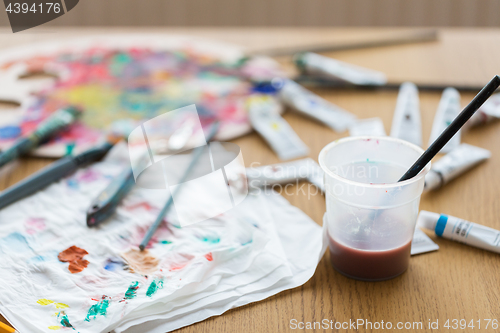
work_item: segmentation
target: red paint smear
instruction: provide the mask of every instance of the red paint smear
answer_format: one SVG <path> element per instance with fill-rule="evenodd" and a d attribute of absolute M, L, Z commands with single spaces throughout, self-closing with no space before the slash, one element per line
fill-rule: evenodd
<path fill-rule="evenodd" d="M 148 211 L 155 209 L 147 202 L 142 202 L 126 207 L 127 210 L 134 210 L 138 208 L 142 208 Z"/>
<path fill-rule="evenodd" d="M 213 257 L 211 252 L 210 252 L 206 254 L 205 253 L 205 258 L 209 261 L 213 261 Z"/>
<path fill-rule="evenodd" d="M 89 253 L 85 250 L 74 246 L 72 246 L 67 249 L 59 253 L 58 258 L 61 262 L 69 262 L 68 270 L 73 274 L 78 273 L 84 270 L 90 262 L 82 258 Z"/>
<path fill-rule="evenodd" d="M 184 268 L 187 264 L 187 262 L 185 263 L 179 264 L 175 264 L 171 265 L 170 270 L 171 271 L 180 270 Z"/>

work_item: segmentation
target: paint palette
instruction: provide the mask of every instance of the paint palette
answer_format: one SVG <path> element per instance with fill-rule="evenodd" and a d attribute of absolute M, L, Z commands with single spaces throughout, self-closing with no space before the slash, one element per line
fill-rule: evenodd
<path fill-rule="evenodd" d="M 192 104 L 196 105 L 202 124 L 207 125 L 217 119 L 222 123 L 217 140 L 228 140 L 247 133 L 251 130 L 245 105 L 248 98 L 257 93 L 249 79 L 256 78 L 282 76 L 279 66 L 269 58 L 255 58 L 249 61 L 243 61 L 244 54 L 236 46 L 189 37 L 148 34 L 128 34 L 91 37 L 70 41 L 38 44 L 2 51 L 0 55 L 0 100 L 16 102 L 20 104 L 19 112 L 10 113 L 0 112 L 0 148 L 4 148 L 21 135 L 31 132 L 37 124 L 59 108 L 69 104 L 80 106 L 84 111 L 82 120 L 38 150 L 35 154 L 47 156 L 61 156 L 71 147 L 76 146 L 76 151 L 82 151 L 102 139 L 104 133 L 111 131 L 127 133 L 144 121 L 160 114 Z M 188 120 L 181 117 L 157 131 L 167 137 Z M 20 78 L 39 73 L 52 76 L 55 79 L 24 80 Z"/>

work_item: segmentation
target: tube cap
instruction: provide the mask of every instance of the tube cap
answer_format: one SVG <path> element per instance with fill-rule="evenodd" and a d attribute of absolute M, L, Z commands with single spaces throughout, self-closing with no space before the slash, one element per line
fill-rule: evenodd
<path fill-rule="evenodd" d="M 422 210 L 422 212 L 421 210 L 417 219 L 417 225 L 424 228 L 429 230 L 434 231 L 438 220 L 440 216 L 441 215 L 433 212 L 431 212 Z"/>

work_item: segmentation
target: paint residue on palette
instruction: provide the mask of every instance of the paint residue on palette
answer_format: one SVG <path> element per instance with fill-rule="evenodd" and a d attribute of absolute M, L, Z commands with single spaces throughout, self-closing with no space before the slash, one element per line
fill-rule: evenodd
<path fill-rule="evenodd" d="M 159 263 L 159 260 L 150 254 L 148 250 L 141 251 L 138 249 L 133 248 L 128 251 L 121 254 L 122 258 L 126 261 L 131 272 L 133 272 L 145 275 L 153 273 L 156 271 Z"/>
<path fill-rule="evenodd" d="M 125 293 L 125 299 L 132 299 L 136 297 L 137 295 L 137 291 L 139 288 L 139 283 L 138 281 L 134 281 L 129 287 Z"/>
<path fill-rule="evenodd" d="M 33 127 L 57 109 L 68 104 L 81 106 L 85 111 L 81 122 L 57 136 L 56 141 L 66 148 L 75 143 L 77 147 L 92 144 L 99 140 L 100 134 L 112 124 L 122 119 L 130 119 L 138 123 L 142 120 L 151 118 L 168 111 L 174 110 L 189 104 L 196 103 L 202 121 L 204 125 L 217 117 L 229 125 L 245 126 L 245 132 L 249 129 L 244 101 L 254 93 L 251 84 L 243 78 L 239 67 L 224 63 L 219 58 L 203 54 L 197 54 L 189 50 L 155 50 L 145 47 L 135 47 L 115 49 L 92 47 L 75 54 L 68 52 L 48 56 L 23 59 L 4 65 L 2 69 L 7 69 L 17 64 L 27 66 L 29 71 L 43 72 L 45 68 L 52 68 L 56 75 L 61 74 L 56 83 L 34 94 L 34 102 L 28 109 L 23 121 L 15 126 L 9 125 L 0 128 L 0 145 L 32 131 Z M 162 129 L 162 135 L 173 130 L 176 124 L 172 124 L 171 128 Z"/>
<path fill-rule="evenodd" d="M 110 302 L 110 298 L 108 296 L 102 295 L 102 300 L 95 304 L 91 306 L 89 310 L 88 311 L 85 321 L 89 322 L 92 318 L 95 320 L 97 316 L 106 316 L 108 307 L 109 307 Z"/>
<path fill-rule="evenodd" d="M 209 261 L 213 261 L 213 256 L 211 252 L 208 253 L 203 256 Z"/>
<path fill-rule="evenodd" d="M 156 279 L 152 281 L 147 290 L 146 295 L 146 296 L 151 297 L 155 294 L 158 290 L 163 288 L 163 280 L 159 279 L 159 280 Z"/>
<path fill-rule="evenodd" d="M 58 258 L 61 262 L 69 262 L 68 270 L 73 274 L 78 273 L 84 270 L 90 262 L 82 258 L 89 253 L 87 251 L 76 246 L 72 246 L 67 249 L 59 253 Z"/>

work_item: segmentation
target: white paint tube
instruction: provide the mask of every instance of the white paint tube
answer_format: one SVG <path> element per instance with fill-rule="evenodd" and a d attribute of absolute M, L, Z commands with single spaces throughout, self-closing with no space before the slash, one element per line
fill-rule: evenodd
<path fill-rule="evenodd" d="M 433 164 L 425 179 L 425 184 L 424 191 L 431 191 L 439 188 L 453 179 L 464 173 L 468 170 L 491 157 L 491 152 L 485 149 L 466 144 L 462 144 L 456 148 Z"/>
<path fill-rule="evenodd" d="M 350 136 L 386 136 L 386 134 L 383 123 L 381 119 L 377 117 L 371 118 L 358 120 L 352 124 L 349 128 Z"/>
<path fill-rule="evenodd" d="M 387 82 L 387 77 L 384 73 L 354 65 L 314 53 L 308 52 L 307 52 L 294 55 L 294 60 L 297 66 L 304 74 L 321 76 L 327 78 L 335 80 L 339 80 L 359 85 L 385 85 Z"/>
<path fill-rule="evenodd" d="M 439 246 L 428 237 L 423 231 L 416 227 L 411 245 L 411 255 L 414 255 L 428 252 L 435 251 L 439 249 Z"/>
<path fill-rule="evenodd" d="M 344 132 L 356 118 L 356 116 L 316 95 L 301 86 L 295 82 L 291 80 L 277 78 L 272 81 L 273 86 L 279 90 L 278 94 L 283 103 L 299 113 L 315 120 L 328 126 L 338 132 Z"/>
<path fill-rule="evenodd" d="M 407 141 L 422 147 L 422 130 L 419 100 L 419 94 L 417 86 L 410 82 L 405 82 L 400 87 L 395 110 L 393 118 L 390 136 Z"/>
<path fill-rule="evenodd" d="M 472 246 L 497 253 L 500 253 L 500 231 L 455 217 L 426 211 L 421 211 L 418 217 L 417 224 L 426 229 L 434 231 L 438 236 Z"/>
<path fill-rule="evenodd" d="M 467 123 L 467 126 L 470 127 L 481 125 L 490 122 L 494 120 L 500 119 L 500 92 L 491 96 L 478 110 L 470 119 Z"/>
<path fill-rule="evenodd" d="M 275 98 L 266 95 L 250 97 L 247 101 L 247 108 L 249 112 L 249 118 L 253 127 L 267 142 L 281 160 L 286 160 L 300 157 L 308 155 L 309 149 L 305 144 L 298 136 L 288 123 L 280 116 L 279 112 L 280 104 Z"/>
<path fill-rule="evenodd" d="M 319 165 L 315 161 L 309 158 L 299 160 L 285 163 L 269 165 L 264 166 L 247 168 L 246 171 L 248 182 L 250 188 L 263 187 L 267 187 L 275 185 L 283 185 L 305 180 L 310 182 L 324 192 L 323 177 L 323 172 Z"/>
<path fill-rule="evenodd" d="M 446 88 L 443 92 L 432 126 L 431 135 L 429 141 L 429 145 L 433 143 L 456 117 L 461 112 L 460 97 L 459 91 L 453 88 Z M 461 137 L 461 133 L 459 130 L 441 150 L 440 153 L 445 153 L 449 152 L 455 148 L 460 144 Z"/>

